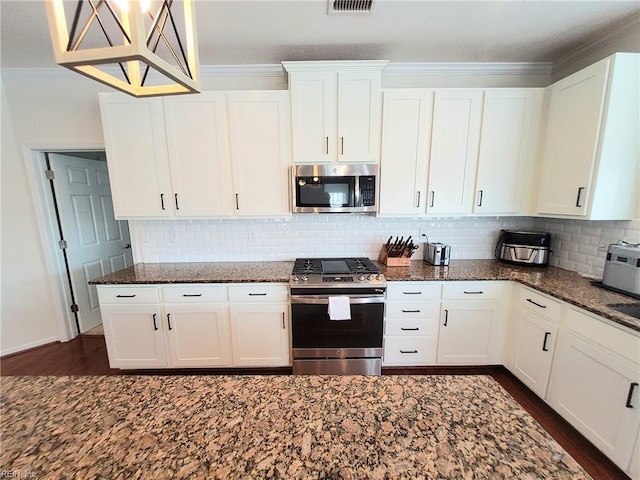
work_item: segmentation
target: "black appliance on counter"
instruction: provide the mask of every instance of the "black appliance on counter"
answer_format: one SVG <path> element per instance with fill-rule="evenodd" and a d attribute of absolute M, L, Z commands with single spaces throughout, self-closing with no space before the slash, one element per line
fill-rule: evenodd
<path fill-rule="evenodd" d="M 386 287 L 386 280 L 374 262 L 367 258 L 309 258 L 296 259 L 290 281 L 292 325 L 293 374 L 380 375 L 382 362 L 384 303 Z M 341 306 L 347 314 L 339 319 L 332 319 L 329 313 L 329 304 Z"/>
<path fill-rule="evenodd" d="M 551 238 L 550 233 L 544 232 L 501 230 L 501 234 L 494 249 L 494 254 L 496 258 L 509 263 L 536 266 L 544 266 L 548 265 L 549 256 L 551 252 L 550 248 Z"/>

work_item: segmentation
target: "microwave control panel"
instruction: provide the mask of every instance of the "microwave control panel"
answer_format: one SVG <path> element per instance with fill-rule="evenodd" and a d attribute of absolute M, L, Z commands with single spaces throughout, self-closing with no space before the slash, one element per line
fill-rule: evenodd
<path fill-rule="evenodd" d="M 375 176 L 359 176 L 361 202 L 362 206 L 375 206 Z"/>

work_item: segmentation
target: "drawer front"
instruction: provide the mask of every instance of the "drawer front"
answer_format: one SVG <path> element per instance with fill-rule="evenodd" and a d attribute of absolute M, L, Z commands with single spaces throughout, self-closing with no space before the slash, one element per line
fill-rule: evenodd
<path fill-rule="evenodd" d="M 227 287 L 222 285 L 179 285 L 175 286 L 166 286 L 162 288 L 164 303 L 192 303 L 215 302 L 223 302 L 227 301 Z"/>
<path fill-rule="evenodd" d="M 434 364 L 436 360 L 437 342 L 437 337 L 425 336 L 403 337 L 389 336 L 385 336 L 384 345 L 383 363 L 387 365 L 419 365 Z"/>
<path fill-rule="evenodd" d="M 387 302 L 385 308 L 385 318 L 402 319 L 416 319 L 420 318 L 437 319 L 439 315 L 440 307 L 440 302 Z"/>
<path fill-rule="evenodd" d="M 440 283 L 434 282 L 390 282 L 387 286 L 387 299 L 392 300 L 409 300 L 413 301 L 428 300 L 440 300 L 441 292 L 442 287 Z"/>
<path fill-rule="evenodd" d="M 412 319 L 408 318 L 401 319 L 397 318 L 387 318 L 385 321 L 385 335 L 394 336 L 423 336 L 427 335 L 437 337 L 439 323 L 436 316 L 433 318 L 416 318 Z"/>
<path fill-rule="evenodd" d="M 501 300 L 503 291 L 503 283 L 487 281 L 485 282 L 448 282 L 443 285 L 443 293 L 442 298 L 446 300 Z"/>
<path fill-rule="evenodd" d="M 158 288 L 154 286 L 99 286 L 97 287 L 100 304 L 128 304 L 151 303 L 159 303 L 159 299 Z"/>
<path fill-rule="evenodd" d="M 554 321 L 559 321 L 562 307 L 561 303 L 548 297 L 534 291 L 534 290 L 525 287 L 521 287 L 519 295 L 519 305 L 523 308 L 543 316 Z"/>
<path fill-rule="evenodd" d="M 233 302 L 284 302 L 288 301 L 289 295 L 289 289 L 287 285 L 279 285 L 259 283 L 245 285 L 234 285 L 228 287 L 229 295 L 229 300 Z"/>

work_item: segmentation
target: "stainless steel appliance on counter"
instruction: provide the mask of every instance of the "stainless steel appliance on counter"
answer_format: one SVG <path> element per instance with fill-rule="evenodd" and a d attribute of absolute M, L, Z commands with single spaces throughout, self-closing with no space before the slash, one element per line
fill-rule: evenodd
<path fill-rule="evenodd" d="M 307 259 L 296 259 L 290 281 L 292 322 L 293 374 L 309 374 L 380 375 L 383 349 L 383 327 L 386 281 L 376 264 L 367 258 L 311 258 Z"/>
<path fill-rule="evenodd" d="M 436 242 L 430 242 L 425 244 L 424 251 L 423 260 L 428 263 L 432 265 L 441 266 L 445 266 L 449 265 L 451 247 L 448 245 Z"/>
<path fill-rule="evenodd" d="M 375 213 L 377 209 L 377 182 L 378 166 L 371 164 L 358 164 L 356 165 L 301 165 L 292 167 L 292 187 L 293 213 Z"/>
<path fill-rule="evenodd" d="M 640 298 L 640 244 L 629 244 L 625 242 L 609 245 L 603 276 L 602 286 L 606 288 Z"/>
<path fill-rule="evenodd" d="M 502 230 L 494 251 L 495 257 L 501 260 L 509 263 L 522 264 L 536 266 L 544 266 L 548 265 L 551 237 L 550 233 L 544 232 L 515 231 L 507 230 Z"/>

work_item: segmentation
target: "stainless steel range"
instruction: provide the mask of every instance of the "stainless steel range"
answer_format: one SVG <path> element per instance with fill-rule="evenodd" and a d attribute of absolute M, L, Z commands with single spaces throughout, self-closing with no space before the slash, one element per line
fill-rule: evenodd
<path fill-rule="evenodd" d="M 310 258 L 296 260 L 290 282 L 292 317 L 293 374 L 351 374 L 380 375 L 383 337 L 384 297 L 386 289 L 386 281 L 376 264 L 367 258 Z"/>

